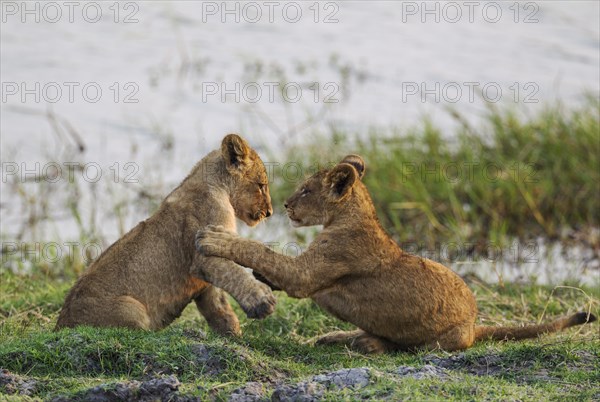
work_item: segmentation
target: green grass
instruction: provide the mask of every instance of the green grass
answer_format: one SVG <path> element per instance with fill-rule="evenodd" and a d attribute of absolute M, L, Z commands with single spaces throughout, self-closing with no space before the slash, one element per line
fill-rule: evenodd
<path fill-rule="evenodd" d="M 537 115 L 524 118 L 511 111 L 490 108 L 481 127 L 470 127 L 462 115 L 454 114 L 460 128 L 454 133 L 444 133 L 426 120 L 420 126 L 406 129 L 374 130 L 366 135 L 335 131 L 289 150 L 284 160 L 296 163 L 304 173 L 311 174 L 315 168 L 338 162 L 346 153 L 357 153 L 365 158 L 367 169 L 364 180 L 370 191 L 383 224 L 400 242 L 418 242 L 430 247 L 440 242 L 451 241 L 470 242 L 481 249 L 486 242 L 501 243 L 513 238 L 526 239 L 542 236 L 550 240 L 564 240 L 574 232 L 585 233 L 600 226 L 600 126 L 599 101 L 590 97 L 581 107 L 567 111 L 561 105 L 550 106 Z M 281 205 L 299 183 L 294 169 L 282 167 L 271 188 L 275 206 Z M 584 236 L 586 241 L 598 247 L 600 241 L 597 235 Z"/>
<path fill-rule="evenodd" d="M 388 399 L 435 400 L 547 400 L 567 398 L 571 400 L 590 400 L 599 396 L 596 384 L 600 381 L 600 341 L 597 323 L 523 342 L 489 342 L 478 344 L 464 353 L 402 353 L 380 356 L 363 356 L 339 346 L 312 346 L 305 343 L 308 339 L 331 330 L 352 328 L 349 324 L 338 321 L 325 313 L 309 300 L 294 300 L 279 292 L 276 313 L 262 321 L 246 320 L 236 304 L 236 310 L 241 318 L 244 334 L 241 339 L 227 339 L 212 333 L 192 305 L 185 310 L 183 316 L 167 329 L 157 332 L 146 332 L 123 329 L 78 328 L 53 332 L 56 317 L 71 281 L 49 277 L 46 273 L 20 276 L 4 272 L 0 286 L 0 313 L 0 368 L 39 382 L 32 397 L 47 399 L 61 395 L 74 396 L 94 386 L 132 380 L 146 380 L 156 376 L 175 375 L 182 384 L 180 393 L 199 397 L 203 400 L 226 400 L 232 391 L 251 381 L 262 383 L 267 396 L 280 384 L 293 384 L 309 380 L 315 375 L 344 368 L 367 367 L 371 369 L 371 383 L 363 389 L 326 389 L 324 400 Z M 476 293 L 481 312 L 480 321 L 486 324 L 497 324 L 533 322 L 584 309 L 598 314 L 600 291 L 596 289 L 508 285 L 504 288 L 475 282 L 469 284 Z M 447 378 L 418 379 L 400 377 L 393 372 L 400 366 L 422 367 L 434 358 L 448 359 L 453 356 L 458 359 L 447 370 Z M 210 352 L 209 359 L 197 350 L 205 346 Z M 0 387 L 0 399 L 10 396 Z"/>

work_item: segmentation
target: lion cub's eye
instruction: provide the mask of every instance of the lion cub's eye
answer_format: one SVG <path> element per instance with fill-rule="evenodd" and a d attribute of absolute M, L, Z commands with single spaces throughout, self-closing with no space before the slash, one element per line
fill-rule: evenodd
<path fill-rule="evenodd" d="M 301 196 L 304 196 L 310 193 L 310 190 L 308 188 L 304 187 L 301 190 Z"/>

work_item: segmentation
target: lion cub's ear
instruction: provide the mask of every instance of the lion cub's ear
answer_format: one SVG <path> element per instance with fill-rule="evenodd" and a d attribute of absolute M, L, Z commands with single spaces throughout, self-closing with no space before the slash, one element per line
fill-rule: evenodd
<path fill-rule="evenodd" d="M 227 169 L 231 172 L 243 172 L 250 164 L 250 148 L 246 141 L 236 134 L 229 134 L 223 138 L 221 146 L 221 151 L 226 164 Z"/>
<path fill-rule="evenodd" d="M 365 173 L 365 163 L 362 157 L 358 155 L 354 154 L 350 154 L 345 157 L 344 158 L 340 163 L 346 163 L 352 165 L 356 170 L 358 174 L 359 180 L 360 178 L 361 180 Z"/>
<path fill-rule="evenodd" d="M 356 170 L 352 165 L 345 163 L 340 163 L 330 170 L 324 178 L 324 184 L 326 189 L 328 189 L 327 197 L 334 201 L 338 201 L 342 199 L 347 195 L 358 178 L 358 174 Z"/>

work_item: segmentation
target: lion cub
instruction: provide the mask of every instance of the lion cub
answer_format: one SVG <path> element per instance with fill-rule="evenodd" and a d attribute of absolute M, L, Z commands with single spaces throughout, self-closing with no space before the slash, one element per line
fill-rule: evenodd
<path fill-rule="evenodd" d="M 518 339 L 527 338 L 596 320 L 592 314 L 580 313 L 545 324 L 522 327 L 493 327 L 476 325 L 477 308 L 474 296 L 462 279 L 452 271 L 439 263 L 404 252 L 389 236 L 380 225 L 370 196 L 361 179 L 365 171 L 364 161 L 359 156 L 349 155 L 333 168 L 320 171 L 308 179 L 284 204 L 293 226 L 323 225 L 323 230 L 304 253 L 295 258 L 276 253 L 258 242 L 238 238 L 226 229 L 212 227 L 198 233 L 198 247 L 204 255 L 224 257 L 251 268 L 293 297 L 300 298 L 310 297 L 320 306 L 338 318 L 352 323 L 361 329 L 355 331 L 330 333 L 320 338 L 317 343 L 345 343 L 363 352 L 378 353 L 396 350 L 432 349 L 440 348 L 450 351 L 468 348 L 479 339 Z"/>
<path fill-rule="evenodd" d="M 57 328 L 85 325 L 105 327 L 126 327 L 150 330 L 158 330 L 170 324 L 192 300 L 213 330 L 221 334 L 241 335 L 239 321 L 228 302 L 226 292 L 232 295 L 250 318 L 262 318 L 273 312 L 275 299 L 268 286 L 257 281 L 245 269 L 229 260 L 201 255 L 195 251 L 194 240 L 197 231 L 210 224 L 218 224 L 235 233 L 237 216 L 251 227 L 272 214 L 272 209 L 265 167 L 257 154 L 239 135 L 231 134 L 222 139 L 221 149 L 210 153 L 197 164 L 185 180 L 167 196 L 156 213 L 138 225 L 102 253 L 79 279 L 69 293 L 58 318 Z"/>

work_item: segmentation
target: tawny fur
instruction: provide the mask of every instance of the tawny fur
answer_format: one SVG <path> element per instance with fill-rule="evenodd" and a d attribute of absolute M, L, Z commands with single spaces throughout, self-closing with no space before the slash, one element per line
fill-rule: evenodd
<path fill-rule="evenodd" d="M 67 296 L 57 322 L 57 328 L 85 325 L 104 327 L 126 327 L 153 330 L 161 329 L 176 319 L 190 302 L 194 301 L 211 328 L 221 334 L 241 334 L 239 322 L 229 303 L 225 291 L 232 295 L 249 317 L 262 318 L 274 311 L 275 299 L 271 290 L 238 265 L 229 260 L 201 255 L 195 251 L 194 242 L 196 231 L 210 224 L 221 225 L 231 231 L 236 232 L 236 216 L 252 227 L 272 213 L 266 170 L 260 158 L 241 137 L 231 134 L 223 139 L 221 149 L 210 153 L 197 164 L 188 176 L 162 203 L 157 212 L 134 228 L 102 253 L 78 280 Z"/>
<path fill-rule="evenodd" d="M 331 169 L 318 172 L 307 180 L 286 202 L 287 213 L 294 226 L 323 225 L 323 230 L 302 254 L 295 258 L 278 254 L 258 242 L 240 238 L 221 227 L 213 227 L 198 233 L 198 248 L 206 255 L 224 257 L 251 268 L 291 296 L 298 298 L 311 298 L 320 306 L 338 318 L 355 324 L 360 330 L 326 334 L 317 343 L 345 343 L 365 353 L 378 353 L 396 350 L 433 349 L 458 350 L 467 348 L 480 339 L 518 339 L 527 338 L 596 320 L 592 314 L 580 313 L 545 324 L 522 327 L 489 327 L 476 325 L 477 308 L 474 296 L 463 280 L 455 273 L 439 263 L 404 252 L 381 227 L 369 194 L 361 179 L 365 169 L 363 159 L 356 155 L 349 155 L 339 164 Z"/>

